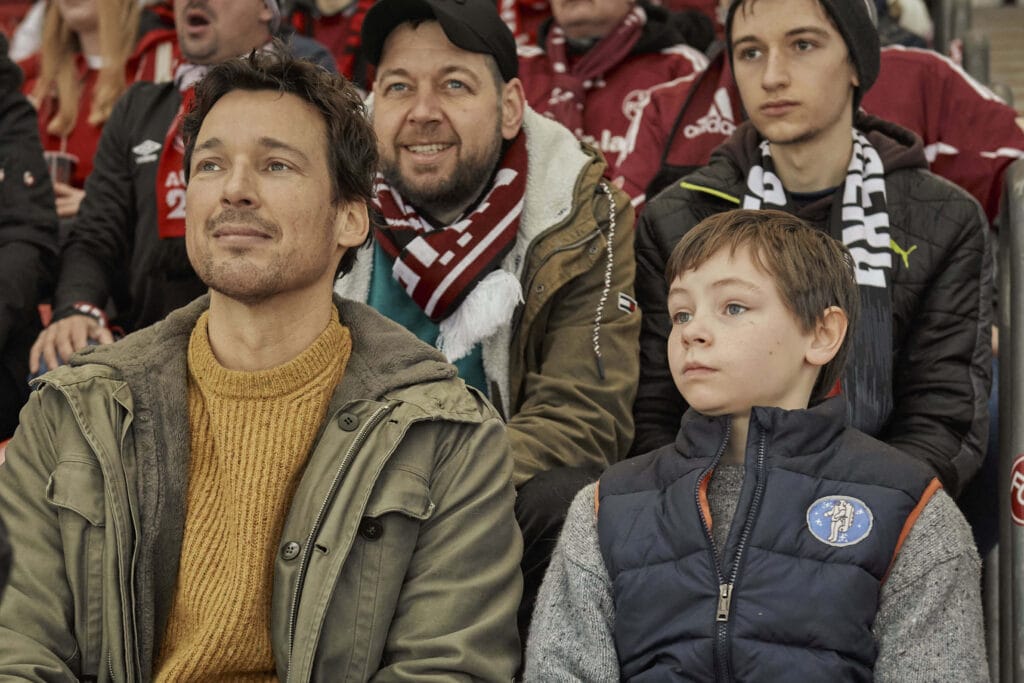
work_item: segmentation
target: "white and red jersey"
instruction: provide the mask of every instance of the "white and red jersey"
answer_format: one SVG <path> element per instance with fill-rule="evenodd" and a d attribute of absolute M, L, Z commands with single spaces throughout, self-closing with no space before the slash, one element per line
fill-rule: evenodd
<path fill-rule="evenodd" d="M 608 162 L 610 178 L 618 175 L 618 167 L 633 153 L 640 113 L 647 105 L 653 91 L 670 86 L 678 86 L 689 83 L 707 64 L 707 59 L 700 51 L 681 43 L 651 48 L 651 41 L 641 40 L 628 56 L 588 85 L 582 105 L 582 125 L 568 125 L 579 138 L 592 144 L 601 150 Z M 556 118 L 550 112 L 559 95 L 552 61 L 542 47 L 531 45 L 519 48 L 519 76 L 523 83 L 528 103 L 537 112 Z M 665 11 L 655 7 L 655 11 L 648 10 L 648 26 L 657 31 L 657 20 Z"/>

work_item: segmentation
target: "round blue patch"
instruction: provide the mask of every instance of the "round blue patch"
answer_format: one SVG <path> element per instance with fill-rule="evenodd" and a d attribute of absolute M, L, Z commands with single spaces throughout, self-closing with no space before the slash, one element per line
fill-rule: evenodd
<path fill-rule="evenodd" d="M 869 535 L 873 524 L 873 516 L 869 508 L 860 500 L 851 496 L 826 496 L 817 500 L 807 510 L 807 526 L 811 533 L 819 540 L 831 546 L 842 547 L 857 544 Z"/>

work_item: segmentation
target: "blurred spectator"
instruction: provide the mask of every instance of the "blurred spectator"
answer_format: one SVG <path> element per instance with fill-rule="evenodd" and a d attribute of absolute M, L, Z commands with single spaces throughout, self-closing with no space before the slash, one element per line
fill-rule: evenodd
<path fill-rule="evenodd" d="M 28 350 L 41 327 L 37 307 L 43 293 L 51 284 L 51 276 L 56 254 L 57 217 L 54 211 L 53 195 L 39 141 L 35 111 L 21 92 L 22 75 L 18 68 L 7 56 L 7 40 L 0 33 L 0 442 L 11 436 L 17 424 L 19 409 L 27 397 Z"/>
<path fill-rule="evenodd" d="M 581 139 L 599 148 L 605 156 L 612 176 L 633 151 L 639 115 L 653 90 L 671 83 L 689 82 L 707 63 L 701 51 L 713 38 L 711 22 L 701 13 L 672 14 L 643 0 L 602 0 L 588 4 L 571 0 L 553 0 L 552 21 L 541 26 L 538 46 L 524 46 L 519 49 L 520 73 L 528 103 L 536 111 L 563 124 Z"/>
<path fill-rule="evenodd" d="M 40 134 L 47 157 L 56 200 L 57 213 L 62 218 L 74 217 L 84 196 L 84 183 L 92 169 L 92 160 L 102 127 L 111 114 L 115 103 L 134 76 L 135 69 L 130 64 L 138 26 L 139 8 L 137 0 L 54 0 L 45 9 L 41 51 L 20 63 L 26 79 L 24 89 L 38 109 Z"/>
<path fill-rule="evenodd" d="M 189 263 L 184 250 L 185 189 L 180 121 L 192 98 L 193 88 L 211 65 L 269 45 L 277 7 L 275 0 L 191 0 L 174 5 L 181 62 L 176 67 L 173 83 L 135 83 L 119 101 L 101 137 L 85 199 L 61 253 L 60 271 L 53 300 L 54 322 L 42 332 L 31 350 L 30 367 L 36 373 L 42 359 L 51 369 L 91 341 L 105 343 L 113 340 L 105 310 L 113 300 L 118 312 L 113 324 L 129 332 L 157 321 L 206 290 Z"/>
<path fill-rule="evenodd" d="M 323 44 L 333 57 L 338 72 L 367 91 L 370 78 L 369 66 L 360 50 L 360 30 L 366 13 L 376 0 L 294 0 L 290 4 L 286 3 L 286 20 L 299 36 L 307 36 Z"/>
<path fill-rule="evenodd" d="M 500 15 L 515 37 L 518 44 L 523 45 L 537 43 L 538 34 L 541 24 L 551 16 L 551 8 L 548 0 L 498 0 L 498 6 Z"/>
<path fill-rule="evenodd" d="M 923 141 L 930 170 L 969 191 L 982 205 L 991 222 L 999 214 L 1003 172 L 1015 159 L 1024 157 L 1024 131 L 1015 111 L 950 60 L 932 51 L 893 46 L 882 49 L 879 78 L 860 103 L 865 111 L 914 131 Z M 648 106 L 641 112 L 635 151 L 619 170 L 625 180 L 624 188 L 638 204 L 696 168 L 707 163 L 713 149 L 726 140 L 745 117 L 724 49 L 713 52 L 710 65 L 693 82 L 655 91 Z"/>
<path fill-rule="evenodd" d="M 179 49 L 175 31 L 176 4 L 170 0 L 156 0 L 150 4 L 143 13 L 141 28 L 140 50 L 147 49 L 163 53 L 152 61 L 152 67 L 156 69 L 155 73 L 147 73 L 139 79 L 158 82 L 172 80 L 179 65 L 186 60 Z M 280 38 L 289 45 L 293 55 L 317 64 L 332 72 L 336 72 L 335 60 L 325 47 L 314 39 L 296 33 L 290 25 L 283 21 L 279 0 L 260 0 L 269 14 L 268 24 L 273 36 Z M 194 9 L 205 15 L 211 16 L 240 9 L 234 3 L 221 0 L 182 0 L 186 10 Z"/>

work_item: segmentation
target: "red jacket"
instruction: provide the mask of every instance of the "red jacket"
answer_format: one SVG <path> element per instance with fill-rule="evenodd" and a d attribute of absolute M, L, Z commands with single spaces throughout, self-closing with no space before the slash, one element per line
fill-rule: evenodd
<path fill-rule="evenodd" d="M 1003 172 L 1014 159 L 1024 157 L 1024 132 L 1016 123 L 1016 112 L 948 59 L 930 50 L 889 46 L 881 51 L 881 68 L 878 79 L 861 101 L 865 111 L 915 132 L 923 141 L 931 170 L 970 192 L 982 205 L 991 221 L 998 214 Z M 697 167 L 707 164 L 712 150 L 725 140 L 745 117 L 724 50 L 714 55 L 708 69 L 691 83 L 656 91 L 640 116 L 634 152 L 618 171 L 625 178 L 624 188 L 638 205 L 645 201 L 648 189 L 659 189 Z"/>
<path fill-rule="evenodd" d="M 648 16 L 643 36 L 628 57 L 605 74 L 601 82 L 587 91 L 583 109 L 583 127 L 573 132 L 580 138 L 595 145 L 606 157 L 611 178 L 618 175 L 617 168 L 633 153 L 639 114 L 645 107 L 653 91 L 674 84 L 689 83 L 708 62 L 701 52 L 678 41 L 675 29 L 670 27 L 665 10 L 645 6 Z M 522 46 L 519 50 L 519 72 L 529 105 L 542 115 L 549 113 L 554 77 L 551 62 L 543 48 L 536 46 Z"/>

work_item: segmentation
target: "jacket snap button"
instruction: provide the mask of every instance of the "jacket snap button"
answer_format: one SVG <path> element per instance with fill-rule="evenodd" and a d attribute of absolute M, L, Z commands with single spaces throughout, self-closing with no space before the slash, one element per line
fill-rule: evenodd
<path fill-rule="evenodd" d="M 535 290 L 538 293 L 543 293 L 545 289 L 545 285 L 543 284 L 540 284 L 536 285 Z"/>
<path fill-rule="evenodd" d="M 383 525 L 379 520 L 372 518 L 364 518 L 360 526 L 359 532 L 361 536 L 367 540 L 374 541 L 380 539 L 383 534 Z"/>
<path fill-rule="evenodd" d="M 359 423 L 359 419 L 354 414 L 346 412 L 341 414 L 338 421 L 341 428 L 345 431 L 351 431 L 355 430 Z"/>
<path fill-rule="evenodd" d="M 300 545 L 296 542 L 286 542 L 282 548 L 281 555 L 284 560 L 293 560 L 299 555 L 300 549 Z"/>

